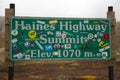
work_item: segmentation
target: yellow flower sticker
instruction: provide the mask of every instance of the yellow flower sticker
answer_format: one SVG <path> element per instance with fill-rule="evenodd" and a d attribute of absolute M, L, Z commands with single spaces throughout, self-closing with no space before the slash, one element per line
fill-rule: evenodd
<path fill-rule="evenodd" d="M 37 34 L 35 30 L 30 30 L 28 33 L 29 38 L 33 39 L 36 38 Z"/>

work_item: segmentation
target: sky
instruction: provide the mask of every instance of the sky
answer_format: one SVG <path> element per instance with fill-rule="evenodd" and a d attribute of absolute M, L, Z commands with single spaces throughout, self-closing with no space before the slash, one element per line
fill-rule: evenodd
<path fill-rule="evenodd" d="M 39 17 L 69 17 L 86 18 L 106 18 L 107 15 L 106 15 L 108 8 L 108 6 L 113 6 L 113 10 L 115 11 L 116 19 L 118 21 L 120 21 L 120 0 L 0 0 L 0 16 L 5 16 L 5 8 L 9 8 L 9 4 L 12 3 L 16 4 L 15 5 L 16 10 L 15 15 L 18 16 L 22 16 Z"/>

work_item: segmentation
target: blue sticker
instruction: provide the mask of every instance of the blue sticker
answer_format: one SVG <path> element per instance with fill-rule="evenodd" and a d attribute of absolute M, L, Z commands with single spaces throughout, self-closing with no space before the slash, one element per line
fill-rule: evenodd
<path fill-rule="evenodd" d="M 52 44 L 49 44 L 45 45 L 45 51 L 53 51 L 53 47 Z"/>
<path fill-rule="evenodd" d="M 43 33 L 42 30 L 38 30 L 37 32 L 38 34 L 42 34 Z"/>
<path fill-rule="evenodd" d="M 101 53 L 97 53 L 96 55 L 97 57 L 101 57 L 102 56 Z"/>
<path fill-rule="evenodd" d="M 25 42 L 24 45 L 25 47 L 29 47 L 30 46 L 30 42 Z"/>
<path fill-rule="evenodd" d="M 21 37 L 23 40 L 27 38 L 27 34 L 23 34 Z"/>

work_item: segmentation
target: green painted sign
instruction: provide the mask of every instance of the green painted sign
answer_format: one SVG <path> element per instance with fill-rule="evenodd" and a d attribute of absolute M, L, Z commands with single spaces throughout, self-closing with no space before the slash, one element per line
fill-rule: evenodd
<path fill-rule="evenodd" d="M 108 19 L 100 18 L 40 18 L 22 17 L 24 18 L 19 17 L 15 17 L 11 19 L 10 47 L 11 60 L 50 60 L 50 59 L 54 60 L 59 59 L 57 60 L 66 59 L 111 59 L 111 31 L 110 22 Z"/>

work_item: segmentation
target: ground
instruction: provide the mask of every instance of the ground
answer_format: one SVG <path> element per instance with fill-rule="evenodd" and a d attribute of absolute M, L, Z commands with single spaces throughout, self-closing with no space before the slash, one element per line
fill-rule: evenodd
<path fill-rule="evenodd" d="M 14 62 L 14 80 L 67 80 L 71 79 L 69 80 L 74 80 L 73 78 L 83 76 L 95 76 L 96 78 L 96 80 L 109 80 L 108 75 L 108 66 L 110 65 L 107 65 L 108 61 L 77 61 L 73 60 L 67 61 L 62 61 L 56 60 L 58 61 L 25 61 L 27 62 L 22 61 L 18 61 Z M 7 79 L 8 77 L 8 69 L 10 62 L 8 61 L 5 62 L 0 64 L 0 80 L 9 80 Z M 115 80 L 119 80 L 120 78 L 120 67 L 119 69 L 120 65 L 120 62 L 116 62 L 118 63 L 115 63 L 114 68 L 114 74 Z M 12 62 L 11 64 L 13 64 Z M 76 80 L 78 79 L 74 79 Z M 80 78 L 79 80 L 81 80 Z M 63 79 L 60 79 L 61 78 Z"/>

